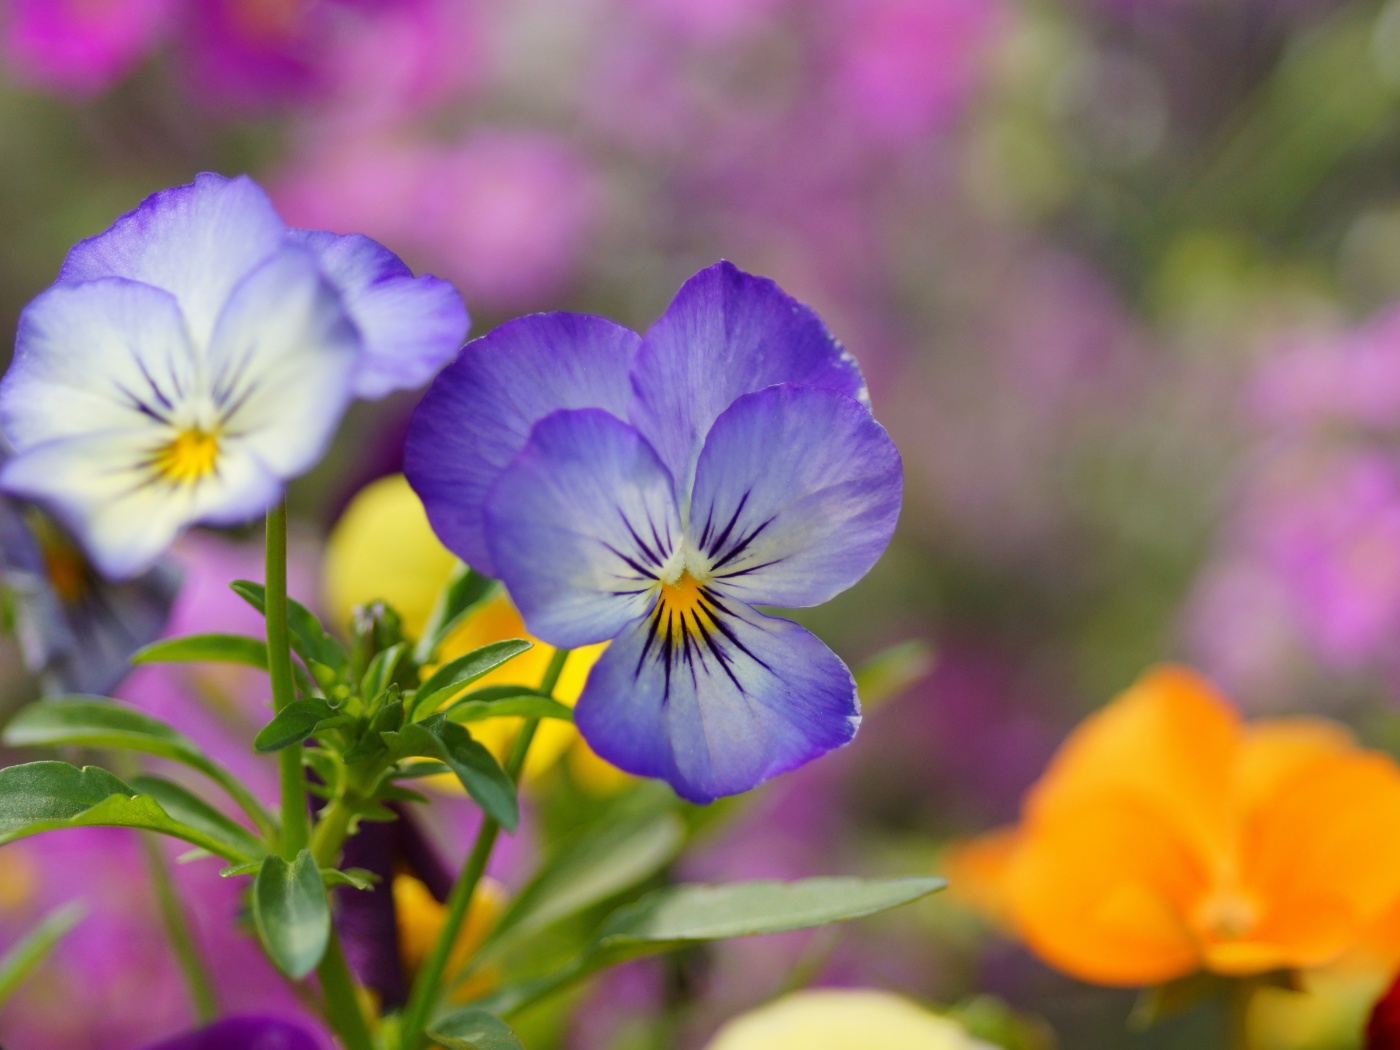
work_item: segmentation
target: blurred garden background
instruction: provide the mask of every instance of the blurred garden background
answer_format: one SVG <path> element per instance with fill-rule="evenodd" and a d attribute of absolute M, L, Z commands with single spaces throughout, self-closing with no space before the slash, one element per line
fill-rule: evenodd
<path fill-rule="evenodd" d="M 850 748 L 715 810 L 677 863 L 698 879 L 943 871 L 952 845 L 1016 818 L 1021 797 L 1070 728 L 1158 661 L 1184 661 L 1207 675 L 1249 715 L 1310 712 L 1345 721 L 1369 747 L 1400 746 L 1400 0 L 127 0 L 0 0 L 0 323 L 6 351 L 22 305 L 52 282 L 67 249 L 155 191 L 207 170 L 257 177 L 291 225 L 368 234 L 461 289 L 478 335 L 521 313 L 572 308 L 646 329 L 685 277 L 720 257 L 772 278 L 817 310 L 865 368 L 875 409 L 904 454 L 907 501 L 895 545 L 859 587 L 802 618 L 854 666 L 899 641 L 923 642 L 933 654 L 930 672 L 872 710 Z M 624 968 L 533 1022 L 531 1050 L 681 1050 L 703 1046 L 724 1019 L 800 983 L 885 987 L 992 1020 L 1023 1048 L 1213 1047 L 1219 1025 L 1208 1003 L 1141 1032 L 1126 1023 L 1136 997 L 1059 976 L 974 915 L 955 892 L 860 926 L 739 943 Z M 45 905 L 84 896 L 91 913 L 0 1018 L 0 1040 L 15 1047 L 125 1050 L 182 1027 L 189 1011 L 141 879 L 139 846 L 122 831 L 42 837 L 0 852 L 0 931 L 12 940 Z M 364 556 L 373 584 L 327 580 L 325 541 L 362 488 L 397 473 L 412 394 L 355 406 L 328 461 L 293 487 L 293 594 L 329 613 L 439 556 L 407 517 Z M 251 784 L 274 783 L 245 742 L 264 716 L 265 686 L 239 675 L 141 670 L 121 690 L 205 741 L 229 735 Z M 1396 955 L 1319 974 L 1310 996 L 1279 992 L 1259 1012 L 1259 1050 L 1358 1047 L 1364 1014 L 1391 978 Z M 234 532 L 187 537 L 174 629 L 260 629 L 222 581 L 258 574 L 259 536 Z M 178 874 L 236 1006 L 286 995 L 235 925 L 236 888 Z M 610 800 L 620 789 L 579 761 L 541 774 L 533 788 L 538 819 L 572 820 L 554 781 L 574 777 Z M 36 695 L 14 645 L 0 649 L 0 700 L 8 711 Z M 459 856 L 468 840 L 444 824 L 434 833 Z M 528 824 L 497 876 L 531 849 Z"/>

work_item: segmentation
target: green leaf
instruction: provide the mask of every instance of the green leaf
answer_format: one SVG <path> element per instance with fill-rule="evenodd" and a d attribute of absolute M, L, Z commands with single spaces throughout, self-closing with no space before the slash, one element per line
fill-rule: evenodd
<path fill-rule="evenodd" d="M 504 946 L 561 919 L 609 899 L 656 874 L 677 855 L 686 837 L 683 822 L 674 813 L 651 814 L 619 825 L 610 823 L 590 830 L 545 863 L 537 875 L 522 888 L 496 926 L 482 952 L 499 952 Z"/>
<path fill-rule="evenodd" d="M 345 761 L 353 763 L 370 757 L 382 751 L 386 746 L 385 735 L 397 731 L 404 723 L 404 706 L 402 700 L 397 697 L 382 707 L 374 715 L 358 742 L 342 755 Z"/>
<path fill-rule="evenodd" d="M 494 580 L 476 573 L 459 561 L 437 596 L 423 633 L 416 646 L 414 656 L 415 662 L 420 665 L 431 663 L 438 648 L 458 627 L 473 609 L 493 593 L 497 585 Z"/>
<path fill-rule="evenodd" d="M 431 1040 L 447 1050 L 525 1050 L 524 1045 L 507 1024 L 488 1012 L 478 1009 L 467 1008 L 450 1013 L 438 1019 L 430 1028 L 427 1034 Z"/>
<path fill-rule="evenodd" d="M 895 697 L 930 674 L 936 662 L 935 654 L 931 646 L 921 640 L 910 640 L 887 648 L 877 653 L 855 670 L 854 674 L 862 707 L 867 711 Z"/>
<path fill-rule="evenodd" d="M 302 849 L 292 864 L 275 854 L 265 857 L 255 879 L 253 890 L 253 917 L 259 937 L 269 957 L 282 972 L 293 979 L 305 978 L 319 964 L 328 944 L 331 926 L 329 905 L 321 874 L 309 851 Z"/>
<path fill-rule="evenodd" d="M 87 907 L 80 901 L 72 901 L 55 909 L 46 915 L 37 926 L 24 935 L 0 960 L 0 1007 L 6 1004 L 29 974 L 44 960 L 61 939 L 87 915 Z"/>
<path fill-rule="evenodd" d="M 518 806 L 515 784 L 487 749 L 473 739 L 465 728 L 449 721 L 440 713 L 421 722 L 405 725 L 399 732 L 384 733 L 383 738 L 396 758 L 419 757 L 435 758 L 449 766 L 456 775 L 467 792 L 483 810 L 504 828 L 513 831 L 518 822 Z"/>
<path fill-rule="evenodd" d="M 618 960 L 672 949 L 693 943 L 801 930 L 862 917 L 910 903 L 944 888 L 945 880 L 934 877 L 869 878 L 810 878 L 793 882 L 759 881 L 715 885 L 679 885 L 658 890 L 613 914 L 598 935 L 596 944 L 598 952 Z"/>
<path fill-rule="evenodd" d="M 254 738 L 254 750 L 263 753 L 274 752 L 301 742 L 328 723 L 345 724 L 350 721 L 348 716 L 338 714 L 325 700 L 318 698 L 303 698 L 294 700 L 281 710 Z"/>
<path fill-rule="evenodd" d="M 110 826 L 143 828 L 179 838 L 235 863 L 248 859 L 240 850 L 232 849 L 230 844 L 173 818 L 150 795 L 142 795 L 106 770 L 91 766 L 80 769 L 65 762 L 43 761 L 0 768 L 0 845 L 41 832 L 71 827 Z"/>
<path fill-rule="evenodd" d="M 248 830 L 208 803 L 178 784 L 159 777 L 142 775 L 128 781 L 129 786 L 141 794 L 153 797 L 171 817 L 224 843 L 232 850 L 244 856 L 258 857 L 267 851 L 263 842 Z"/>
<path fill-rule="evenodd" d="M 133 664 L 200 662 L 234 663 L 266 671 L 268 664 L 267 650 L 265 641 L 245 636 L 225 634 L 204 634 L 154 642 L 138 650 L 130 657 Z"/>
<path fill-rule="evenodd" d="M 292 647 L 308 666 L 314 661 L 338 673 L 346 667 L 347 654 L 337 640 L 326 631 L 314 614 L 296 600 L 288 598 L 288 625 Z M 250 604 L 261 614 L 265 615 L 265 589 L 263 585 L 251 581 L 239 580 L 230 584 L 232 590 Z"/>
<path fill-rule="evenodd" d="M 366 670 L 361 683 L 361 695 L 368 702 L 377 698 L 387 689 L 393 678 L 400 661 L 407 651 L 407 644 L 398 643 L 376 654 Z"/>
<path fill-rule="evenodd" d="M 359 890 L 368 890 L 381 881 L 381 876 L 371 871 L 361 868 L 352 868 L 343 870 L 331 868 L 321 868 L 321 875 L 324 883 L 327 887 L 343 885 L 347 885 Z"/>
<path fill-rule="evenodd" d="M 514 657 L 532 648 L 532 643 L 522 639 L 508 639 L 489 644 L 442 665 L 415 691 L 412 710 L 416 714 L 424 712 L 431 714 L 443 703 L 472 682 L 477 680 Z"/>
<path fill-rule="evenodd" d="M 573 722 L 573 710 L 557 701 L 543 696 L 516 694 L 506 698 L 490 701 L 463 699 L 446 708 L 443 713 L 451 721 L 463 724 L 499 717 L 520 717 L 550 719 Z"/>
<path fill-rule="evenodd" d="M 3 732 L 4 743 L 16 747 L 45 746 L 72 746 L 134 751 L 174 760 L 196 769 L 223 787 L 266 833 L 272 829 L 272 823 L 260 804 L 232 773 L 215 763 L 194 742 L 166 724 L 122 703 L 107 698 L 76 695 L 29 704 L 17 711 Z"/>

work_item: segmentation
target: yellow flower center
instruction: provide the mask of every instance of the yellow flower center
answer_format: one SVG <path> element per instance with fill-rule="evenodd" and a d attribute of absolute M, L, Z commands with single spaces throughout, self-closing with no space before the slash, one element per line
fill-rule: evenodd
<path fill-rule="evenodd" d="M 704 591 L 703 584 L 684 569 L 677 579 L 672 583 L 662 582 L 658 602 L 658 610 L 663 609 L 676 615 L 684 623 L 688 615 L 697 615 L 703 611 Z"/>
<path fill-rule="evenodd" d="M 216 468 L 219 451 L 219 440 L 217 432 L 208 432 L 195 427 L 178 432 L 174 439 L 156 451 L 153 458 L 153 465 L 160 475 L 175 484 L 193 484 L 213 472 Z"/>

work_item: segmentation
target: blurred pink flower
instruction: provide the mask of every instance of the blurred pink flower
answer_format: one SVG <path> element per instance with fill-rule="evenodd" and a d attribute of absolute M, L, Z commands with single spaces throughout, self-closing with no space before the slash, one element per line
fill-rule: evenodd
<path fill-rule="evenodd" d="M 1 7 L 4 58 L 19 81 L 76 98 L 95 95 L 113 84 L 154 47 L 169 27 L 179 0 L 11 0 Z"/>
<path fill-rule="evenodd" d="M 1347 333 L 1296 338 L 1260 368 L 1252 392 L 1252 406 L 1264 424 L 1293 427 L 1338 424 L 1389 430 L 1400 428 L 1400 306 L 1395 306 Z"/>
<path fill-rule="evenodd" d="M 474 309 L 545 308 L 572 280 L 585 247 L 602 218 L 603 187 L 589 160 L 566 140 L 544 132 L 484 131 L 451 146 L 366 138 L 349 146 L 339 142 L 306 156 L 283 177 L 274 193 L 285 218 L 300 225 L 338 230 L 355 229 L 393 245 L 417 265 L 454 282 Z"/>
<path fill-rule="evenodd" d="M 979 79 L 989 47 L 999 36 L 1007 14 L 997 0 L 833 0 L 831 22 L 839 48 L 832 84 L 836 98 L 847 108 L 849 119 L 873 137 L 896 141 L 945 129 L 961 115 Z"/>

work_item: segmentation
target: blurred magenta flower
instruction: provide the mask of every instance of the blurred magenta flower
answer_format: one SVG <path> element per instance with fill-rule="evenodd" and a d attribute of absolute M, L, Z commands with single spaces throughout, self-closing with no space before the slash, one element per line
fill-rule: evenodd
<path fill-rule="evenodd" d="M 116 82 L 156 44 L 172 25 L 182 0 L 10 0 L 0 7 L 5 61 L 22 82 L 77 98 L 98 94 Z"/>
<path fill-rule="evenodd" d="M 352 395 L 372 397 L 420 384 L 456 349 L 468 322 L 456 290 L 433 278 L 415 279 L 397 257 L 368 238 L 289 229 L 253 181 L 204 174 L 192 184 L 155 194 L 103 233 L 73 247 L 54 286 L 30 303 L 21 317 L 15 358 L 0 385 L 0 423 L 17 452 L 0 474 L 5 490 L 45 505 L 81 542 L 104 574 L 121 579 L 145 571 L 184 529 L 196 523 L 232 524 L 253 518 L 279 499 L 286 481 L 306 471 L 321 457 Z"/>
<path fill-rule="evenodd" d="M 443 543 L 482 572 L 502 577 L 530 632 L 563 649 L 612 640 L 592 671 L 575 711 L 578 728 L 599 756 L 628 772 L 663 779 L 692 802 L 739 793 L 851 740 L 860 717 L 851 674 L 834 654 L 801 626 L 757 612 L 752 605 L 809 606 L 824 603 L 862 578 L 887 546 L 901 505 L 902 479 L 898 451 L 871 415 L 859 369 L 814 313 L 768 282 L 721 262 L 690 279 L 644 338 L 599 317 L 541 314 L 508 323 L 473 344 L 435 382 L 416 411 L 405 449 L 405 471 Z"/>

